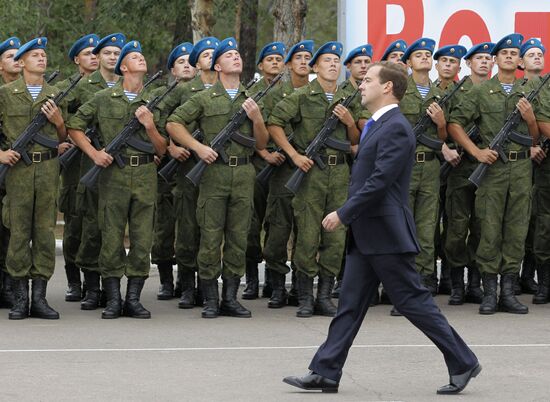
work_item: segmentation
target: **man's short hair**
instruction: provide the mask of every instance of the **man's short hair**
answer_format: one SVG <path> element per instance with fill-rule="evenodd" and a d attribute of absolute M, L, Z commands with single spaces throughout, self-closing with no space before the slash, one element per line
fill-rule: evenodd
<path fill-rule="evenodd" d="M 389 81 L 393 82 L 393 88 L 392 93 L 399 102 L 403 98 L 407 89 L 408 83 L 407 84 L 408 76 L 407 71 L 404 66 L 399 64 L 386 61 L 381 61 L 379 62 L 373 63 L 368 66 L 368 69 L 372 68 L 377 66 L 380 67 L 378 75 L 379 75 L 379 81 L 382 85 Z"/>

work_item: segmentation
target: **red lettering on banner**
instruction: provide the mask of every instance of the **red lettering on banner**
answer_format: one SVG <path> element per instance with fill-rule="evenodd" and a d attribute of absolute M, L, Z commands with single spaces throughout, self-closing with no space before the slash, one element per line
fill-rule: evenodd
<path fill-rule="evenodd" d="M 424 28 L 424 9 L 422 0 L 370 0 L 368 3 L 368 41 L 374 46 L 374 59 L 379 60 L 387 47 L 392 42 L 398 39 L 403 39 L 409 44 L 422 36 Z M 401 32 L 394 34 L 387 34 L 387 5 L 396 5 L 402 8 L 404 15 L 404 25 Z"/>
<path fill-rule="evenodd" d="M 550 13 L 546 12 L 517 12 L 515 15 L 515 32 L 522 34 L 526 40 L 533 37 L 540 38 L 540 39 L 547 49 L 550 45 Z M 545 64 L 544 73 L 550 72 L 550 53 L 547 51 L 545 55 Z"/>
<path fill-rule="evenodd" d="M 462 10 L 452 14 L 443 27 L 438 45 L 438 47 L 459 43 L 462 36 L 468 36 L 471 40 L 473 44 L 484 42 L 491 41 L 490 33 L 482 17 L 473 11 L 469 10 Z"/>

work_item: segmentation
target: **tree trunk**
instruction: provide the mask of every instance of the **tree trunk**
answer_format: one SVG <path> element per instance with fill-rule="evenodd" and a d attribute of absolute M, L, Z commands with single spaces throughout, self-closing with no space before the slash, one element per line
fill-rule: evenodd
<path fill-rule="evenodd" d="M 195 42 L 206 36 L 212 36 L 212 28 L 215 24 L 214 9 L 214 0 L 194 0 L 194 3 L 192 11 L 192 18 L 193 40 Z"/>
<path fill-rule="evenodd" d="M 241 22 L 239 31 L 239 51 L 243 60 L 243 68 L 242 79 L 246 84 L 254 76 L 255 70 L 255 60 L 257 45 L 257 24 L 258 20 L 257 16 L 259 0 L 240 0 L 239 9 L 240 7 L 240 18 Z"/>
<path fill-rule="evenodd" d="M 97 0 L 84 0 L 85 5 L 84 6 L 84 17 L 85 21 L 89 22 L 95 20 L 97 11 Z"/>
<path fill-rule="evenodd" d="M 305 17 L 307 13 L 307 0 L 274 0 L 272 8 L 272 13 L 274 17 L 274 40 L 282 42 L 289 48 L 294 44 L 304 39 L 305 31 Z"/>

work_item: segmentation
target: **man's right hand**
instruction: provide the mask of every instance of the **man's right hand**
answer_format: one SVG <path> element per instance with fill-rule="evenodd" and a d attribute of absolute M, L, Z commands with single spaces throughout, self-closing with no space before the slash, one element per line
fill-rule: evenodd
<path fill-rule="evenodd" d="M 182 162 L 186 160 L 190 157 L 191 153 L 185 148 L 174 145 L 171 145 L 167 147 L 169 155 L 174 159 L 178 160 L 178 161 Z"/>
<path fill-rule="evenodd" d="M 200 159 L 204 161 L 205 163 L 210 164 L 214 163 L 218 156 L 218 153 L 208 146 L 207 146 L 203 144 L 199 144 L 201 145 L 197 148 L 196 152 Z"/>
<path fill-rule="evenodd" d="M 11 150 L 3 151 L 0 150 L 0 162 L 1 164 L 5 164 L 10 166 L 14 166 L 18 161 L 20 158 L 20 154 L 17 152 L 10 149 Z"/>
<path fill-rule="evenodd" d="M 292 158 L 294 165 L 303 171 L 307 173 L 313 166 L 314 164 L 313 160 L 312 160 L 305 156 L 300 154 L 296 153 Z"/>
<path fill-rule="evenodd" d="M 103 168 L 106 168 L 111 165 L 113 161 L 113 157 L 107 153 L 106 154 L 105 149 L 101 149 L 103 150 L 95 151 L 94 155 L 92 159 L 95 164 Z"/>
<path fill-rule="evenodd" d="M 498 153 L 495 151 L 488 148 L 484 148 L 486 149 L 482 149 L 478 150 L 474 156 L 480 163 L 482 163 L 490 165 L 494 163 L 498 158 Z"/>

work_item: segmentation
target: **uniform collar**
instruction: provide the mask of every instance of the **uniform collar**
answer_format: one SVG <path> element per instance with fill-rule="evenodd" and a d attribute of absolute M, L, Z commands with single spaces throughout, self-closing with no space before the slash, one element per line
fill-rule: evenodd
<path fill-rule="evenodd" d="M 56 93 L 53 87 L 44 81 L 41 92 L 34 102 L 28 90 L 25 82 L 23 76 L 22 76 L 13 82 L 11 89 L 12 94 L 25 96 L 29 102 L 34 103 L 42 102 L 43 100 L 50 99 L 54 97 Z"/>
<path fill-rule="evenodd" d="M 219 80 L 210 88 L 211 92 L 211 97 L 225 96 L 226 97 L 231 100 L 237 99 L 241 93 L 246 93 L 244 85 L 243 86 L 241 82 L 239 85 L 238 91 L 234 99 L 233 99 L 228 95 L 226 90 L 220 80 Z"/>
<path fill-rule="evenodd" d="M 183 83 L 188 85 L 191 91 L 195 92 L 204 90 L 205 88 L 204 84 L 201 78 L 200 79 L 200 75 L 196 75 L 192 80 L 187 83 Z"/>

